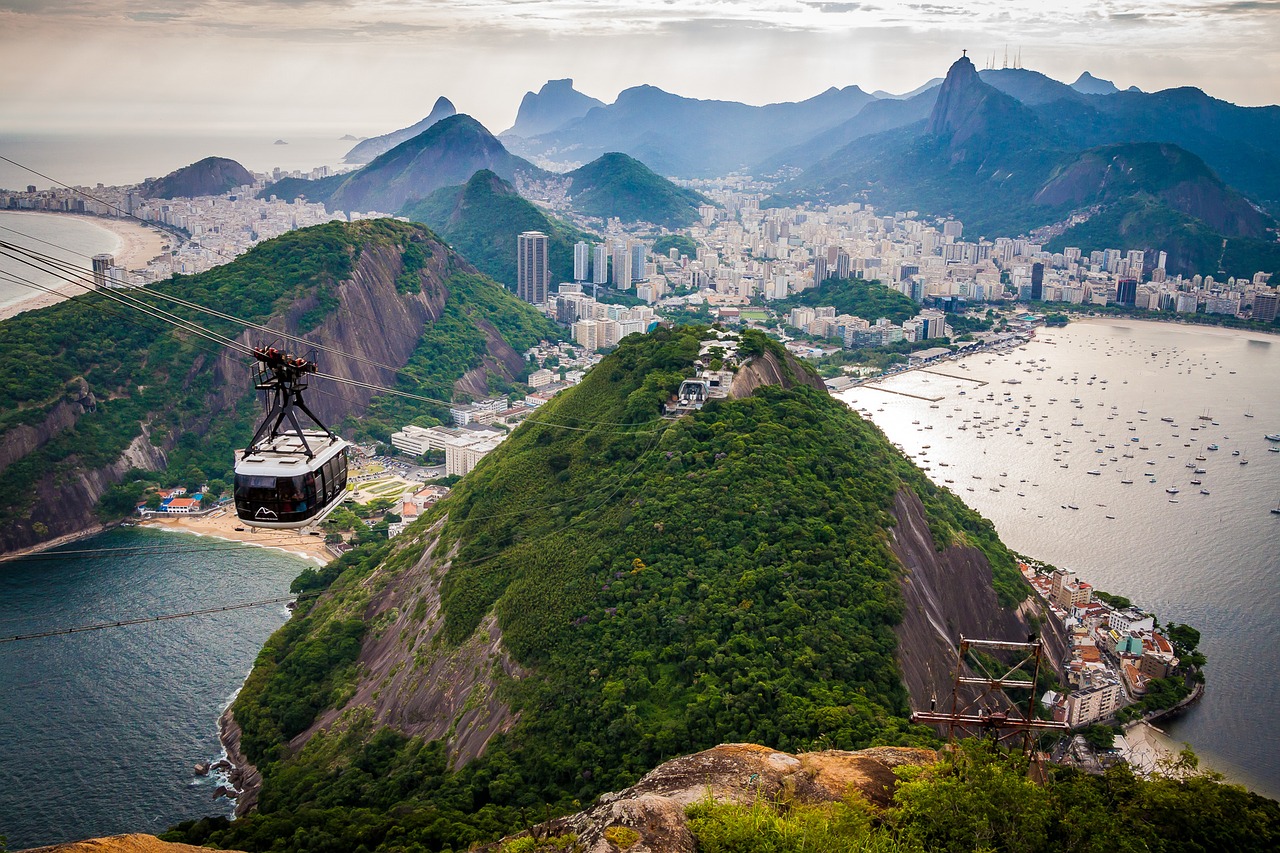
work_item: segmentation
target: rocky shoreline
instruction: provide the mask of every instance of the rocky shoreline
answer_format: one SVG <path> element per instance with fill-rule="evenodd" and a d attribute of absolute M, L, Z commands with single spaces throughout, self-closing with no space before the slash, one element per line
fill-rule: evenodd
<path fill-rule="evenodd" d="M 258 801 L 262 779 L 260 772 L 244 755 L 240 749 L 241 730 L 234 718 L 230 704 L 219 717 L 219 738 L 227 754 L 225 771 L 228 781 L 227 786 L 219 786 L 214 796 L 222 795 L 235 802 L 235 817 L 242 817 L 254 808 Z M 212 765 L 216 770 L 221 762 Z"/>

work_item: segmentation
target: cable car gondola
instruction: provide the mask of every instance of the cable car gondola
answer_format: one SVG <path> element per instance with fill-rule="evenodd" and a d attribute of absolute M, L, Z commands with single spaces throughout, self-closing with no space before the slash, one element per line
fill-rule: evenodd
<path fill-rule="evenodd" d="M 306 374 L 317 372 L 314 360 L 295 357 L 271 347 L 254 347 L 253 354 L 258 363 L 259 376 L 255 388 L 268 393 L 268 412 L 246 449 L 236 452 L 234 490 L 237 517 L 250 526 L 294 530 L 319 522 L 346 497 L 349 443 L 332 432 L 311 412 L 302 399 Z M 320 430 L 304 430 L 296 413 L 305 414 Z"/>

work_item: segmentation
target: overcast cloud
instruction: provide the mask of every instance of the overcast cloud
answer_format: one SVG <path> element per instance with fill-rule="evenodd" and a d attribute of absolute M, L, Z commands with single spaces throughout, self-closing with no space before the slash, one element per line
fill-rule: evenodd
<path fill-rule="evenodd" d="M 646 82 L 683 95 L 760 103 L 806 98 L 834 85 L 905 92 L 944 72 L 964 48 L 980 67 L 1021 50 L 1023 65 L 1070 83 L 1083 71 L 1148 90 L 1191 84 L 1236 103 L 1254 105 L 1280 102 L 1280 0 L 1151 0 L 1145 3 L 1104 0 L 919 0 L 830 0 L 271 0 L 0 0 L 0 130 L 23 131 L 148 128 L 178 125 L 233 130 L 262 126 L 375 134 L 417 121 L 441 94 L 497 132 L 511 125 L 522 94 L 551 78 L 574 77 L 578 89 L 609 102 L 621 89 Z"/>

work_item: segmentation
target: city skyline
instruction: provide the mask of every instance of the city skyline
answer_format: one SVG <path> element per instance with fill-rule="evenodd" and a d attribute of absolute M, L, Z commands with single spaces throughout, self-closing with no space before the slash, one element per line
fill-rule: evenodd
<path fill-rule="evenodd" d="M 1083 71 L 1147 91 L 1196 85 L 1215 97 L 1246 105 L 1276 104 L 1280 58 L 1265 47 L 1280 37 L 1280 4 L 1273 0 L 1161 0 L 1140 5 L 1111 2 L 1046 3 L 1036 0 L 949 5 L 944 3 L 727 0 L 696 5 L 682 0 L 538 0 L 475 0 L 448 4 L 366 0 L 274 0 L 268 3 L 113 0 L 43 3 L 32 0 L 0 0 L 0 106 L 9 132 L 72 132 L 170 127 L 311 129 L 373 136 L 418 120 L 440 94 L 496 132 L 511 126 L 522 94 L 550 79 L 573 77 L 579 90 L 610 103 L 623 88 L 648 83 L 684 96 L 760 104 L 809 98 L 832 86 L 906 92 L 943 73 L 951 57 L 966 49 L 979 66 L 1021 53 L 1022 66 L 1070 83 Z"/>

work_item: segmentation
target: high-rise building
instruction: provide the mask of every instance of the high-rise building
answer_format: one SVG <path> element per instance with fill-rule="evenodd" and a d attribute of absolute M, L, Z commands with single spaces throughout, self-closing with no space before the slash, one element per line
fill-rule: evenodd
<path fill-rule="evenodd" d="M 632 257 L 625 244 L 619 243 L 615 245 L 613 256 L 613 285 L 615 289 L 621 291 L 630 289 L 632 281 L 632 269 L 631 265 Z"/>
<path fill-rule="evenodd" d="M 574 280 L 578 282 L 584 282 L 588 280 L 588 275 L 590 256 L 590 246 L 584 241 L 579 241 L 575 244 L 574 251 Z"/>
<path fill-rule="evenodd" d="M 1128 306 L 1135 306 L 1136 300 L 1138 282 L 1136 278 L 1123 278 L 1118 280 L 1117 287 L 1117 295 L 1116 300 L 1117 304 Z"/>
<path fill-rule="evenodd" d="M 827 260 L 825 256 L 820 255 L 814 259 L 813 271 L 814 269 L 813 279 L 815 286 L 821 284 L 829 276 Z"/>
<path fill-rule="evenodd" d="M 517 278 L 517 295 L 522 299 L 532 304 L 539 305 L 546 303 L 550 280 L 550 272 L 548 264 L 548 238 L 546 234 L 536 231 L 522 232 L 518 237 Z"/>
<path fill-rule="evenodd" d="M 630 244 L 632 278 L 633 282 L 647 280 L 646 273 L 646 266 L 647 248 L 642 241 L 636 241 Z"/>
<path fill-rule="evenodd" d="M 608 274 L 609 254 L 607 245 L 603 243 L 595 245 L 593 255 L 592 282 L 597 285 L 608 283 Z"/>
<path fill-rule="evenodd" d="M 835 268 L 834 277 L 841 279 L 846 279 L 850 278 L 852 265 L 850 256 L 846 253 L 842 251 L 837 253 L 835 260 Z"/>
<path fill-rule="evenodd" d="M 1044 297 L 1043 283 L 1044 279 L 1044 264 L 1040 262 L 1033 262 L 1031 269 L 1031 299 L 1034 301 L 1042 301 Z"/>
<path fill-rule="evenodd" d="M 1260 292 L 1255 295 L 1252 315 L 1253 319 L 1272 323 L 1280 312 L 1280 295 L 1274 292 Z"/>
<path fill-rule="evenodd" d="M 105 289 L 108 285 L 108 271 L 114 264 L 114 259 L 111 254 L 103 253 L 92 256 L 92 268 L 94 284 L 97 289 Z"/>

